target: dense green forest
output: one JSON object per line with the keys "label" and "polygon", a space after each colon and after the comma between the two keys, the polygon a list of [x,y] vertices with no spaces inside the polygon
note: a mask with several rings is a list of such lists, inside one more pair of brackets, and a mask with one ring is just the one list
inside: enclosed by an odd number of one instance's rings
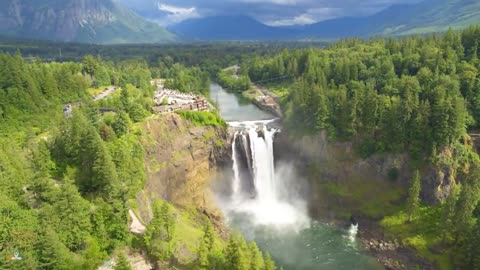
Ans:
{"label": "dense green forest", "polygon": [[[126,247],[146,250],[150,258],[175,267],[173,252],[183,242],[175,216],[196,216],[196,229],[202,232],[195,261],[182,266],[195,269],[276,269],[268,254],[262,254],[254,243],[247,243],[240,235],[232,234],[228,240],[218,234],[208,220],[162,201],[154,206],[154,217],[143,237],[130,235],[127,226],[127,212],[146,180],[144,149],[140,142],[140,124],[150,116],[154,89],[150,84],[151,78],[165,78],[167,87],[208,96],[209,81],[214,78],[231,91],[247,91],[252,82],[260,82],[274,78],[283,78],[266,85],[281,97],[286,130],[296,137],[325,134],[331,142],[352,142],[357,155],[362,158],[385,154],[408,154],[413,174],[402,212],[380,221],[387,231],[417,249],[422,256],[448,257],[443,268],[480,269],[480,159],[468,134],[480,129],[480,66],[479,53],[480,27],[472,27],[463,31],[423,37],[413,36],[400,39],[343,40],[323,48],[264,44],[202,44],[182,47],[170,46],[99,46],[9,41],[0,47],[7,54],[0,54],[0,219],[0,269],[94,269]],[[424,169],[432,165],[451,168],[453,181],[447,199],[439,205],[426,205],[420,200]],[[225,122],[215,114],[180,112],[181,117],[198,126],[225,127]],[[94,102],[91,97],[111,84],[120,89],[106,99]],[[239,74],[222,69],[238,63],[241,67]],[[73,105],[73,115],[65,115],[62,108],[68,103]],[[428,250],[434,246],[443,255],[432,255]],[[17,251],[23,260],[10,260]]]}
{"label": "dense green forest", "polygon": [[[270,85],[273,90],[283,98],[283,107],[286,115],[285,123],[290,133],[300,136],[326,132],[330,141],[353,141],[359,155],[364,158],[380,153],[410,153],[412,167],[420,169],[429,163],[448,164],[455,168],[456,191],[452,191],[448,200],[441,207],[445,213],[430,215],[434,225],[428,229],[430,234],[444,235],[438,241],[451,250],[456,265],[462,269],[476,269],[480,268],[479,243],[480,222],[478,215],[480,161],[471,144],[467,131],[480,128],[480,99],[479,54],[480,27],[472,27],[461,32],[449,31],[445,34],[422,37],[413,36],[400,39],[374,39],[367,41],[349,39],[332,44],[325,49],[286,50],[276,56],[252,59],[247,71],[253,82],[287,75],[294,76],[289,81]],[[419,204],[415,197],[420,195],[418,175],[412,181],[406,225],[415,218]],[[439,213],[434,206],[430,213]]]}
{"label": "dense green forest", "polygon": [[[217,77],[218,82],[225,88],[231,91],[238,92],[240,93],[249,90],[251,86],[251,82],[249,77],[247,73],[240,74],[236,74],[236,70],[222,70],[218,72]],[[243,71],[247,70],[245,67],[244,68],[240,68],[241,72],[243,69]]]}
{"label": "dense green forest", "polygon": [[[203,71],[176,64],[166,67],[148,65],[145,60],[131,59],[114,63],[89,55],[76,62],[44,62],[39,58],[30,58],[26,61],[18,51],[14,55],[0,53],[0,269],[95,269],[120,252],[117,269],[130,269],[122,252],[125,248],[145,250],[152,261],[162,261],[167,268],[183,264],[174,260],[173,254],[177,247],[185,244],[180,236],[186,234],[177,228],[178,216],[188,216],[197,221],[192,226],[204,235],[188,244],[196,245],[197,259],[182,267],[189,269],[276,269],[269,255],[261,253],[254,243],[247,244],[243,238],[233,233],[229,240],[219,235],[205,217],[196,211],[185,210],[159,200],[155,206],[153,219],[143,236],[133,236],[128,230],[128,209],[135,207],[134,199],[146,182],[145,151],[139,139],[141,135],[139,126],[149,116],[154,88],[150,84],[152,73],[160,72],[181,88],[186,80],[185,92],[195,88],[204,93],[208,75],[198,78]],[[184,117],[197,125],[225,126],[224,121],[214,114],[185,113]],[[120,89],[105,99],[93,103],[92,96],[111,84]],[[72,112],[63,112],[66,103],[73,105]]]}

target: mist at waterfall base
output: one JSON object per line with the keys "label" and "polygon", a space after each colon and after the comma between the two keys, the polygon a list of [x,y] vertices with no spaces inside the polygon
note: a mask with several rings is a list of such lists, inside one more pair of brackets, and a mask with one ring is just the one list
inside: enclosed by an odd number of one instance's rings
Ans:
{"label": "mist at waterfall base", "polygon": [[292,181],[296,175],[292,167],[287,164],[281,164],[276,170],[273,152],[273,142],[275,134],[279,130],[267,127],[268,121],[250,122],[234,122],[229,125],[240,129],[235,132],[232,144],[232,152],[233,174],[230,200],[225,204],[230,213],[234,213],[248,215],[250,220],[256,225],[265,225],[274,226],[280,229],[293,228],[299,229],[308,226],[308,221],[305,202],[300,199],[300,181]]}
{"label": "mist at waterfall base", "polygon": [[234,228],[241,231],[248,240],[255,240],[262,250],[268,251],[280,266],[286,270],[301,269],[309,270],[318,269],[378,269],[372,259],[362,254],[358,249],[355,238],[359,225],[351,226],[347,231],[309,219],[305,197],[305,183],[298,175],[293,165],[282,161],[275,162],[274,158],[273,143],[276,133],[280,131],[268,125],[272,121],[251,121],[249,122],[231,122],[230,126],[235,129],[232,145],[232,168],[231,191],[227,196],[223,196],[221,204],[228,222]]}
{"label": "mist at waterfall base", "polygon": [[[232,166],[224,169],[233,176],[219,182],[229,184],[226,189],[222,186],[217,193],[219,203],[232,230],[240,230],[247,240],[254,240],[263,251],[267,251],[271,254],[278,266],[286,270],[356,270],[383,269],[374,259],[362,253],[355,241],[358,225],[344,230],[312,220],[308,217],[306,194],[309,186],[299,177],[294,164],[273,159],[273,143],[276,133],[281,131],[272,127],[274,116],[259,109],[249,102],[241,102],[241,97],[224,89],[216,83],[210,85],[210,96],[218,102],[221,116],[229,122],[235,138],[232,145]],[[252,135],[254,144],[248,144]]]}

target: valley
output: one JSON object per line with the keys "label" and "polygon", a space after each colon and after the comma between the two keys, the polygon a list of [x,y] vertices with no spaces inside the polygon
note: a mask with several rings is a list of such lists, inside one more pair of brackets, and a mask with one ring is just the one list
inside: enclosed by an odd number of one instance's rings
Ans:
{"label": "valley", "polygon": [[475,26],[480,5],[471,0],[369,0],[353,4],[349,0],[327,1],[223,1],[81,0],[7,0],[0,2],[0,269],[25,270],[176,270],[337,270],[418,269],[427,270],[480,269],[480,159],[479,150],[480,110],[480,26]]}

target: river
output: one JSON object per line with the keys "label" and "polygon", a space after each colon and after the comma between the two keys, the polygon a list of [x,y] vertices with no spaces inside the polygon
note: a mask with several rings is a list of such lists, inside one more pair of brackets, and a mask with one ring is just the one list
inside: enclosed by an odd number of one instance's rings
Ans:
{"label": "river", "polygon": [[300,192],[299,186],[301,182],[292,165],[274,162],[273,149],[273,142],[275,134],[281,131],[276,127],[270,126],[267,120],[274,119],[272,115],[259,109],[252,104],[243,100],[237,95],[227,92],[219,84],[212,83],[210,90],[210,97],[218,102],[221,116],[229,123],[235,134],[232,147],[233,175],[232,179],[225,179],[231,182],[232,194],[218,196],[227,220],[232,228],[241,231],[247,240],[254,240],[262,250],[267,251],[272,255],[278,266],[286,270],[347,270],[356,269],[360,270],[383,269],[374,259],[368,256],[361,250],[356,242],[356,227],[351,226],[350,230],[342,229],[315,221],[308,216],[306,204]]}

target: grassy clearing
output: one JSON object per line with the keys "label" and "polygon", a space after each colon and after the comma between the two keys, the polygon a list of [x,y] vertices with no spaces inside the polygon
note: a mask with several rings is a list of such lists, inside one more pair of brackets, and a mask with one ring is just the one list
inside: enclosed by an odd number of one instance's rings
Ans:
{"label": "grassy clearing", "polygon": [[417,216],[409,223],[407,214],[403,211],[398,212],[397,214],[386,217],[380,223],[390,237],[398,239],[405,245],[413,248],[417,251],[419,255],[435,263],[438,268],[442,270],[453,269],[453,265],[449,255],[450,254],[449,250],[442,250],[441,254],[438,252],[433,252],[432,248],[442,246],[442,207],[421,207]]}
{"label": "grassy clearing", "polygon": [[[195,208],[174,208],[177,218],[176,231],[182,233],[176,233],[175,238],[175,242],[177,243],[176,254],[176,258],[179,259],[182,264],[186,265],[193,262],[196,258],[196,255],[199,244],[204,234],[204,228],[206,224],[206,220],[204,216],[198,212]],[[215,235],[214,250],[222,250],[226,247],[226,243],[219,235]]]}
{"label": "grassy clearing", "polygon": [[105,90],[108,86],[101,86],[97,88],[93,88],[93,87],[87,89],[87,93],[93,97],[98,95]]}
{"label": "grassy clearing", "polygon": [[185,120],[191,121],[195,126],[207,126],[222,127],[226,127],[227,125],[225,121],[218,115],[210,112],[204,112],[184,111],[180,111],[176,113],[178,114]]}
{"label": "grassy clearing", "polygon": [[263,94],[259,89],[255,88],[249,88],[251,89],[242,92],[242,96],[246,99],[250,101],[255,100],[257,96],[262,96]]}

